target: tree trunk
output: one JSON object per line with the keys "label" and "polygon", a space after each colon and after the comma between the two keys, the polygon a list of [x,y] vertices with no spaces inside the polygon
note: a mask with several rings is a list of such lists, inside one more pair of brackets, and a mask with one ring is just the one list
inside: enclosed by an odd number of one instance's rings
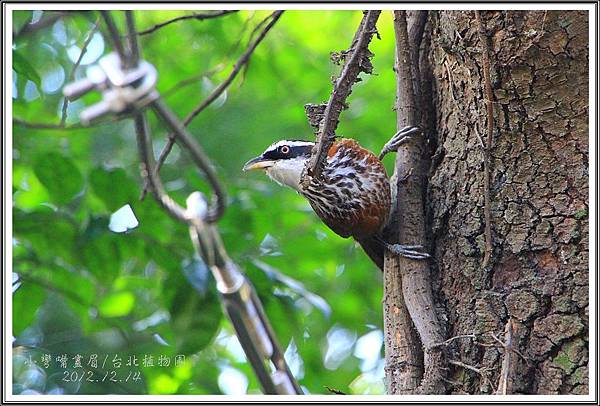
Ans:
{"label": "tree trunk", "polygon": [[[588,13],[583,11],[481,11],[481,21],[490,43],[482,43],[473,11],[430,12],[431,45],[428,52],[429,70],[421,67],[424,85],[430,84],[432,96],[429,149],[432,154],[426,197],[428,231],[435,258],[432,277],[438,307],[445,309],[440,318],[447,326],[448,337],[464,335],[448,342],[446,352],[451,362],[448,378],[450,393],[479,393],[588,394],[588,118]],[[484,158],[487,133],[487,118],[482,51],[488,45],[493,104],[493,135],[489,158],[490,207],[493,250],[487,267],[482,265],[485,251],[484,180]]]}

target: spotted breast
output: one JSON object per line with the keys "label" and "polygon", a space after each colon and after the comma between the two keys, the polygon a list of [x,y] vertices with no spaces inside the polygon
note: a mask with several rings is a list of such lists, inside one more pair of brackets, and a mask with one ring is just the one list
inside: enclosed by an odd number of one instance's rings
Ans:
{"label": "spotted breast", "polygon": [[351,139],[342,139],[334,143],[328,152],[328,157],[320,179],[313,179],[307,187],[301,192],[308,200],[313,209],[326,225],[339,235],[346,238],[351,236],[358,240],[362,240],[379,232],[386,223],[390,214],[391,196],[389,183],[386,171],[383,165],[375,155]]}

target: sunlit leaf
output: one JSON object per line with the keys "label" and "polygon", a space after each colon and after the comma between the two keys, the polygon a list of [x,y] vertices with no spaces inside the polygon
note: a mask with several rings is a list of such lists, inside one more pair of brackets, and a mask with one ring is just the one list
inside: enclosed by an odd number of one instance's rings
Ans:
{"label": "sunlit leaf", "polygon": [[118,292],[112,293],[103,298],[98,307],[100,314],[105,317],[120,317],[129,314],[132,310],[135,304],[135,296],[130,292],[124,291],[122,292]]}

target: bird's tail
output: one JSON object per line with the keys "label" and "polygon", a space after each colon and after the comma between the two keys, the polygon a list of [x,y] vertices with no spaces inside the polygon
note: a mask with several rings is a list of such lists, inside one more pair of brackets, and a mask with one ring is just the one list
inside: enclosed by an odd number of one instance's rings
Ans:
{"label": "bird's tail", "polygon": [[384,256],[385,248],[380,236],[373,236],[368,238],[357,241],[361,246],[370,259],[376,264],[379,269],[383,271],[384,267]]}

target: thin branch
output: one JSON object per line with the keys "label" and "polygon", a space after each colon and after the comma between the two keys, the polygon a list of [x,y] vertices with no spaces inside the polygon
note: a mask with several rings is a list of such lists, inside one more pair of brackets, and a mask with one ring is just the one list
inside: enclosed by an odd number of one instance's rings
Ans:
{"label": "thin branch", "polygon": [[[17,117],[13,117],[13,123],[21,126],[27,128],[42,130],[70,130],[89,129],[90,127],[82,125],[81,123],[75,123],[68,126],[64,125],[51,123],[31,122]],[[114,117],[107,119],[98,121],[94,123],[94,127],[98,126],[115,123],[124,119],[126,117]]]}
{"label": "thin branch", "polygon": [[[447,59],[444,59],[444,66],[445,66],[449,82],[449,86],[452,98],[455,102],[457,99],[454,90],[454,82],[453,77],[451,73]],[[482,146],[483,148],[483,144],[482,142]]]}
{"label": "thin branch", "polygon": [[468,364],[466,364],[460,361],[450,359],[448,361],[450,364],[458,366],[472,371],[482,376],[484,376],[484,374],[481,369],[480,369]]}
{"label": "thin branch", "polygon": [[73,130],[85,128],[84,126],[78,123],[68,126],[61,125],[60,123],[56,124],[50,123],[30,122],[17,117],[13,117],[13,123],[27,128],[45,130]]}
{"label": "thin branch", "polygon": [[127,28],[127,41],[130,53],[129,57],[130,59],[129,63],[133,69],[134,68],[138,67],[140,56],[140,49],[136,33],[134,16],[132,11],[128,10],[129,11],[125,11],[125,15]]}
{"label": "thin branch", "polygon": [[[225,63],[219,63],[217,66],[205,72],[190,77],[181,81],[162,93],[162,97],[165,99],[182,88],[191,84],[195,83],[205,77],[210,77],[215,74],[222,71],[225,67]],[[255,13],[254,11],[252,15],[245,20],[242,27],[237,35],[238,39],[230,48],[226,53],[225,60],[228,60],[237,50],[242,41],[242,39],[247,30],[249,24]],[[249,46],[256,32],[268,20],[269,16],[256,25],[253,30],[248,41],[247,47]]]}
{"label": "thin branch", "polygon": [[57,11],[55,12],[45,11],[43,16],[37,22],[33,23],[27,23],[15,34],[15,38],[19,37],[23,35],[29,35],[46,28],[52,25],[59,20],[64,17],[75,14],[75,11]]}
{"label": "thin branch", "polygon": [[221,63],[215,67],[209,70],[197,75],[192,76],[188,78],[184,79],[177,83],[167,90],[162,93],[162,97],[166,98],[175,93],[181,89],[187,86],[195,83],[205,77],[210,77],[224,69],[224,64]]}
{"label": "thin branch", "polygon": [[493,141],[494,119],[493,96],[490,74],[490,59],[488,41],[488,37],[479,11],[475,11],[475,15],[480,43],[482,48],[482,59],[484,80],[485,100],[487,111],[487,135],[486,146],[484,150],[484,207],[485,227],[484,231],[485,241],[485,248],[484,257],[482,265],[485,268],[488,264],[493,251],[493,245],[491,227],[491,209],[490,186],[490,157]]}
{"label": "thin branch", "polygon": [[276,11],[267,18],[271,18],[271,20],[267,26],[263,29],[255,41],[251,44],[234,65],[233,69],[229,76],[201,103],[185,118],[184,123],[186,126],[201,112],[219,97],[233,81],[244,65],[245,65],[249,62],[252,55],[256,48],[275,24],[280,17],[283,11]]}
{"label": "thin branch", "polygon": [[[510,374],[512,369],[513,347],[513,326],[512,319],[509,319],[505,327],[505,340],[502,344],[505,350],[502,363],[502,367],[499,381],[497,394],[505,395],[509,393],[511,389],[510,382]],[[493,334],[492,335],[496,340],[497,338]]]}
{"label": "thin branch", "polygon": [[[512,346],[509,349],[518,355],[529,365],[530,361],[528,357],[527,357],[518,350]],[[502,342],[495,334],[491,333],[490,334],[490,335],[502,348],[507,349],[505,342]],[[492,346],[496,347],[498,346],[494,344],[490,344],[487,346]],[[477,343],[480,345],[485,345],[482,343]]]}
{"label": "thin branch", "polygon": [[101,10],[100,12],[105,22],[106,28],[107,26],[109,36],[115,50],[119,56],[120,60],[124,63],[128,60],[128,56],[120,39],[119,32],[117,26],[116,26],[109,10]]}
{"label": "thin branch", "polygon": [[[217,87],[190,113],[186,117],[182,123],[186,126],[201,112],[219,97],[228,87],[233,81],[239,73],[244,65],[248,63],[252,55],[256,48],[264,38],[280,17],[283,11],[276,11],[266,18],[271,18],[269,24],[264,28],[256,39],[246,50],[240,57],[235,64],[229,76]],[[161,166],[163,165],[175,142],[176,137],[175,133],[169,133],[167,142],[163,148],[157,161],[155,169],[157,174],[160,170]],[[147,192],[148,184],[146,183],[139,199],[143,200]]]}
{"label": "thin branch", "polygon": [[211,13],[192,13],[194,14],[180,16],[155,25],[143,31],[136,33],[141,36],[151,34],[159,29],[176,22],[191,19],[199,20],[200,21],[219,17],[238,12],[238,10],[224,10],[220,11],[216,11]]}
{"label": "thin branch", "polygon": [[358,78],[361,72],[371,73],[372,67],[369,61],[370,53],[368,46],[376,29],[376,23],[381,12],[377,9],[366,12],[357,30],[351,47],[345,55],[345,62],[340,75],[336,81],[323,115],[317,136],[317,140],[306,168],[306,172],[302,181],[303,186],[309,185],[311,178],[319,177],[323,168],[327,152],[334,141],[336,130],[341,112],[346,106],[345,102]]}
{"label": "thin branch", "polygon": [[[98,28],[100,19],[98,18],[95,23],[93,27],[88,34],[88,35],[84,42],[80,53],[78,58],[73,66],[67,79],[66,83],[72,82],[74,78],[77,69],[81,63],[82,60],[92,39]],[[64,97],[63,101],[60,125],[64,127],[66,122],[67,116],[67,110],[69,102],[68,98]]]}
{"label": "thin branch", "polygon": [[496,392],[496,389],[493,384],[489,378],[486,370],[484,369],[480,369],[468,364],[464,363],[460,361],[449,359],[448,363],[468,370],[472,371],[480,375],[491,387],[494,392]]}
{"label": "thin branch", "polygon": [[[27,272],[18,272],[20,282],[30,282],[47,290],[58,294],[78,304],[83,307],[88,308],[94,307],[92,303],[87,302],[86,300],[75,293],[57,286],[48,281],[43,278],[39,278]],[[113,319],[105,317],[99,314],[98,313],[95,317],[105,322],[106,324],[116,328],[119,333],[126,342],[130,342],[128,335],[119,324],[114,322]],[[37,257],[35,260],[38,261]]]}
{"label": "thin branch", "polygon": [[337,395],[345,395],[347,394],[337,389],[330,387],[326,385],[323,386],[330,392]]}
{"label": "thin branch", "polygon": [[476,338],[475,334],[463,334],[465,335],[460,335],[454,336],[442,342],[437,343],[433,345],[432,344],[432,348],[444,346],[446,346],[458,339],[468,338],[472,339],[476,339]]}

